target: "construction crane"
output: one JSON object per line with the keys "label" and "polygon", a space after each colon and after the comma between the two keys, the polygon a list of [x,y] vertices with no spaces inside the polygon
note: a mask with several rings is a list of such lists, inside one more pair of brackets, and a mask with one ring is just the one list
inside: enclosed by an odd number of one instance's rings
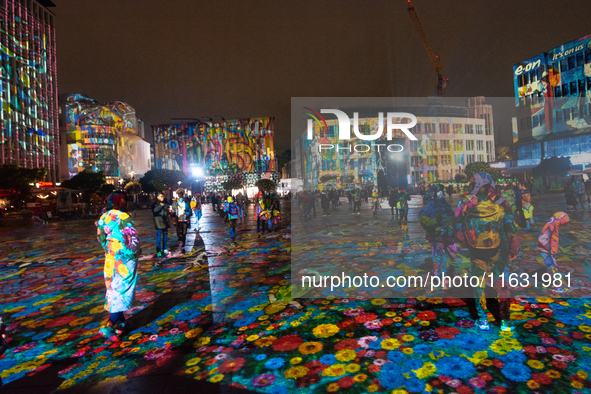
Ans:
{"label": "construction crane", "polygon": [[435,54],[424,32],[417,15],[415,10],[410,0],[407,1],[409,6],[408,11],[418,33],[420,38],[431,61],[434,66],[437,73],[438,81],[436,87],[437,91],[437,95],[442,97],[445,96],[445,92],[448,79],[444,78],[441,64],[439,56]]}

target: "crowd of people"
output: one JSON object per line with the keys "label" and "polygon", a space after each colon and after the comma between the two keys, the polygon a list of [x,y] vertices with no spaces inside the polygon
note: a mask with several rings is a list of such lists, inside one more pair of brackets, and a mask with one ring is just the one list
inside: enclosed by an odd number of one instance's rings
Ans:
{"label": "crowd of people", "polygon": [[[474,276],[496,278],[487,286],[465,289],[464,298],[471,316],[482,330],[490,330],[488,311],[493,317],[493,324],[510,331],[509,321],[510,301],[509,287],[501,283],[501,274],[507,275],[515,270],[520,249],[519,231],[530,232],[534,229],[533,211],[536,204],[532,196],[532,185],[524,182],[515,184],[497,185],[488,173],[478,173],[471,178],[469,185],[458,190],[457,206],[451,207],[451,197],[455,191],[452,185],[434,184],[427,185],[422,194],[423,205],[418,214],[419,221],[426,233],[426,238],[431,247],[432,272],[435,276],[443,272],[450,274],[468,273]],[[372,197],[371,212],[376,216],[384,199],[388,201],[392,219],[397,219],[403,231],[408,231],[408,216],[410,196],[404,188],[393,187],[386,198],[382,198],[376,189],[370,195],[365,188],[340,193],[336,191],[301,191],[296,196],[298,205],[304,218],[316,217],[315,206],[319,200],[324,216],[330,216],[332,202],[335,196],[347,196],[350,210],[356,215],[360,214],[361,202]],[[556,212],[543,227],[538,239],[538,249],[545,264],[546,271],[554,278],[559,272],[556,256],[559,252],[559,230],[571,220],[566,212]],[[574,200],[567,208],[576,209],[576,201],[582,205],[585,188],[578,180],[572,179],[572,190],[567,188],[565,192],[574,194]],[[469,272],[461,272],[455,263],[459,248],[465,248],[471,263]],[[556,293],[569,292],[568,288],[562,284],[553,288]],[[446,291],[445,282],[442,289]]]}
{"label": "crowd of people", "polygon": [[[110,314],[107,324],[99,331],[103,336],[115,342],[120,340],[121,335],[128,329],[123,313],[131,308],[137,282],[137,262],[141,253],[140,238],[135,228],[132,217],[128,211],[128,199],[126,193],[117,191],[110,195],[105,211],[97,222],[97,238],[105,252],[104,274],[106,289],[106,297],[105,308]],[[176,256],[180,257],[191,253],[186,246],[187,232],[191,230],[191,223],[195,223],[194,231],[199,231],[199,222],[202,217],[202,207],[205,202],[211,202],[213,211],[218,213],[228,225],[231,242],[231,246],[235,246],[237,222],[243,223],[246,218],[246,206],[250,200],[240,192],[235,198],[230,195],[213,193],[206,197],[195,193],[191,198],[182,190],[178,190],[174,199],[168,200],[164,193],[158,193],[157,198],[151,208],[156,232],[156,258],[170,257],[171,253],[168,248],[168,229],[174,225],[176,229],[178,247]],[[261,192],[255,198],[255,219],[257,223],[257,232],[261,235],[267,231],[274,231],[278,229],[281,209],[279,197],[275,192]]]}

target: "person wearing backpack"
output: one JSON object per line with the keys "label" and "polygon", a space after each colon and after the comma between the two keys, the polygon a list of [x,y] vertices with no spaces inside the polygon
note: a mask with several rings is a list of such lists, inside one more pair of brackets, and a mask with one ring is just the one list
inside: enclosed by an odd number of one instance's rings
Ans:
{"label": "person wearing backpack", "polygon": [[156,231],[156,257],[158,258],[165,257],[168,253],[167,243],[169,223],[168,216],[169,205],[164,196],[164,193],[160,192],[157,195],[157,201],[152,205],[152,209],[154,224]]}
{"label": "person wearing backpack", "polygon": [[445,190],[443,185],[437,185],[428,189],[426,193],[427,198],[427,202],[419,212],[418,218],[421,225],[426,231],[426,238],[430,243],[432,252],[434,276],[438,276],[440,272],[447,272],[451,261],[454,261],[457,255],[457,249],[453,233],[454,232],[453,219],[455,216],[452,208],[445,198]]}
{"label": "person wearing backpack", "polygon": [[177,224],[176,228],[180,254],[185,254],[185,248],[187,230],[190,222],[190,218],[192,214],[190,203],[184,196],[184,191],[181,190],[177,192],[178,199],[173,204],[173,211],[176,216],[177,220]]}
{"label": "person wearing backpack", "polygon": [[457,213],[462,223],[462,231],[457,233],[458,241],[467,245],[471,264],[471,275],[488,278],[491,273],[494,279],[494,284],[490,280],[484,281],[484,288],[478,287],[474,289],[474,299],[469,300],[469,307],[472,311],[476,303],[478,318],[478,324],[481,330],[486,330],[490,328],[488,321],[487,311],[483,309],[481,299],[486,297],[486,306],[493,316],[495,324],[500,326],[502,330],[511,330],[509,323],[510,317],[510,295],[509,286],[502,286],[501,275],[508,276],[509,262],[515,260],[519,249],[519,242],[511,208],[505,199],[495,194],[495,182],[488,173],[476,173],[471,179],[469,201],[463,204]]}

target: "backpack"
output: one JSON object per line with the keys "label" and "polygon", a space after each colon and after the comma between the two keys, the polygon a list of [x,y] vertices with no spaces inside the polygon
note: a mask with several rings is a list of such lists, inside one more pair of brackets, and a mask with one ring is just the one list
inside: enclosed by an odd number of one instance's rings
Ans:
{"label": "backpack", "polygon": [[491,250],[498,248],[501,243],[501,232],[503,224],[504,212],[502,208],[496,203],[489,201],[484,201],[465,211],[464,215],[463,228],[465,236],[465,240],[472,249]]}

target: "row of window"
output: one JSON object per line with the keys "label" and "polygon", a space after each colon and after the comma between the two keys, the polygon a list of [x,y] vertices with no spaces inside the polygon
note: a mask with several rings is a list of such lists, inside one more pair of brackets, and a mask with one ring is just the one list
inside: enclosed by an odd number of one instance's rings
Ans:
{"label": "row of window", "polygon": [[[549,68],[553,70],[556,73],[560,72],[561,73],[572,70],[576,68],[584,66],[585,63],[591,63],[591,48],[586,48],[584,55],[582,51],[552,63]],[[518,87],[520,87],[542,80],[542,67],[538,67],[538,68],[528,73],[524,73],[517,77],[518,83]]]}
{"label": "row of window", "polygon": [[[483,135],[486,130],[486,135],[492,135],[492,131],[489,126],[485,129],[483,125],[463,124],[455,124],[451,125],[447,123],[419,123],[410,130],[415,134],[449,134],[453,132],[453,134],[476,134]],[[328,126],[327,138],[334,138],[338,133],[338,126]],[[370,128],[370,125],[359,125],[360,134],[368,135],[373,134]]]}
{"label": "row of window", "polygon": [[493,162],[495,157],[491,154],[487,155],[483,154],[458,154],[454,155],[442,155],[438,156],[434,155],[429,155],[425,157],[417,156],[410,156],[410,166],[416,168],[430,166],[452,166],[470,164],[476,162]]}
{"label": "row of window", "polygon": [[[486,141],[486,145],[484,140],[453,140],[453,147],[454,151],[461,151],[465,150],[472,151],[476,150],[479,151],[484,151],[486,147],[486,153],[492,153],[493,149],[493,141]],[[449,151],[451,146],[450,140],[443,140],[439,141],[410,141],[410,152],[416,152],[420,150],[421,146],[428,152]]]}
{"label": "row of window", "polygon": [[[556,110],[554,113],[555,117],[554,118],[556,123],[566,122],[578,118],[576,117],[584,118],[588,116],[591,111],[591,103],[575,107],[567,108]],[[520,121],[520,128],[525,130],[526,129],[530,129],[533,127],[541,126],[545,124],[545,114],[541,114],[539,115],[535,115],[531,117],[523,118]]]}

